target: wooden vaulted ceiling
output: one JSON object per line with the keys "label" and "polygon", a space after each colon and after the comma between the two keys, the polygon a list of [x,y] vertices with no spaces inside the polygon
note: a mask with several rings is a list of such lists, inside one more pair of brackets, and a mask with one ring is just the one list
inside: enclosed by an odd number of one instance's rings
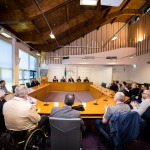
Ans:
{"label": "wooden vaulted ceiling", "polygon": [[[88,6],[80,6],[80,0],[0,0],[0,25],[4,27],[30,46],[40,52],[43,51],[51,51],[55,50],[59,48],[58,44],[64,46],[77,39],[107,23],[120,22],[125,22],[134,15],[139,15],[143,13],[138,10],[144,5],[149,5],[149,0],[124,0],[120,6],[116,7],[104,6],[100,5],[100,1],[98,1],[98,5],[94,7]],[[56,38],[57,42],[53,39],[50,39],[49,33],[51,32],[36,3],[37,1],[49,24]]]}

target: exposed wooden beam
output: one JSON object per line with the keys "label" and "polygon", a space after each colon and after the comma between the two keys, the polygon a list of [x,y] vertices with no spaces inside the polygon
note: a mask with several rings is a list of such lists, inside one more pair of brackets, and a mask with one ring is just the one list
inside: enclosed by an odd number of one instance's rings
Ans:
{"label": "exposed wooden beam", "polygon": [[[23,13],[20,9],[14,10],[10,12],[8,11],[9,12],[4,11],[0,11],[0,25],[2,21],[4,23],[2,24],[12,21],[28,21],[36,18],[40,16],[38,15],[41,15],[41,13],[35,4],[26,8],[24,8],[24,12]],[[43,13],[47,13],[47,12],[49,13],[63,6],[72,1],[74,0],[45,0],[47,1],[42,1],[40,4],[40,5],[42,9]]]}
{"label": "exposed wooden beam", "polygon": [[108,14],[111,8],[110,6],[104,14],[103,17],[104,19]]}
{"label": "exposed wooden beam", "polygon": [[68,24],[69,22],[69,7],[67,3],[66,5],[66,17]]}
{"label": "exposed wooden beam", "polygon": [[[97,14],[94,18],[93,16],[91,12],[92,11],[86,11],[86,14],[87,18],[85,18],[85,13],[74,18],[69,21],[69,23],[67,23],[67,22],[53,29],[53,32],[56,37],[56,39],[58,35],[76,26],[81,23],[84,23],[90,16],[90,18],[93,17],[92,24],[93,22],[93,21],[98,20],[101,18],[103,21],[106,18],[107,20],[111,20],[117,17],[117,16],[124,15],[133,15],[135,14],[137,10],[133,10],[129,9],[130,10],[124,10],[123,12],[119,11],[114,12],[108,15],[104,18],[103,15],[104,13],[105,12]],[[24,41],[43,41],[49,39],[49,33],[51,32],[47,31],[45,32],[40,34],[34,35],[36,34],[19,34],[19,38],[20,38]]]}
{"label": "exposed wooden beam", "polygon": [[130,1],[131,0],[127,0],[120,10],[123,11],[126,6],[127,6]]}
{"label": "exposed wooden beam", "polygon": [[115,19],[114,17],[110,23],[113,24],[114,22],[117,18],[116,16]]}

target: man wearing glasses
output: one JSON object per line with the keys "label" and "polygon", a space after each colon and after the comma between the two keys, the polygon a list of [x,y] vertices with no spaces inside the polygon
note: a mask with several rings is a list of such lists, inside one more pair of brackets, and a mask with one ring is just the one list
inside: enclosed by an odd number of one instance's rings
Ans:
{"label": "man wearing glasses", "polygon": [[141,117],[142,115],[145,111],[146,111],[149,106],[150,108],[150,90],[144,90],[142,94],[142,102],[139,104],[136,102],[135,101],[131,102],[132,107],[133,107],[132,111],[134,111],[138,112]]}

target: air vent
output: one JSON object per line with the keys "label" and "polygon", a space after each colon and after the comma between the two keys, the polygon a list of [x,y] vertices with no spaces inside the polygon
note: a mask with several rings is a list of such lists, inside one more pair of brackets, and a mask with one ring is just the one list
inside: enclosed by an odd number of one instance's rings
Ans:
{"label": "air vent", "polygon": [[62,59],[69,59],[69,56],[63,56]]}
{"label": "air vent", "polygon": [[117,56],[107,56],[106,59],[117,59]]}

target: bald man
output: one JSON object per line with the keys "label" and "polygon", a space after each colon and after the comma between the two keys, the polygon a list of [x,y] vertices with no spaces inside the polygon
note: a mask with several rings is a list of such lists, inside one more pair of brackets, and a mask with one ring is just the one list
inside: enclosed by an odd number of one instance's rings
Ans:
{"label": "bald man", "polygon": [[141,117],[145,111],[146,111],[149,106],[150,108],[150,90],[144,90],[142,94],[142,102],[139,104],[133,101],[134,102],[131,102],[132,107],[133,107],[132,111],[134,111],[138,112]]}
{"label": "bald man", "polygon": [[105,106],[105,112],[103,117],[102,120],[98,119],[95,121],[95,124],[97,129],[100,128],[101,128],[108,133],[109,131],[108,123],[112,115],[116,112],[127,112],[131,111],[130,107],[128,107],[130,106],[124,103],[125,97],[124,93],[120,92],[117,92],[114,97],[114,100],[116,104],[112,106]]}

